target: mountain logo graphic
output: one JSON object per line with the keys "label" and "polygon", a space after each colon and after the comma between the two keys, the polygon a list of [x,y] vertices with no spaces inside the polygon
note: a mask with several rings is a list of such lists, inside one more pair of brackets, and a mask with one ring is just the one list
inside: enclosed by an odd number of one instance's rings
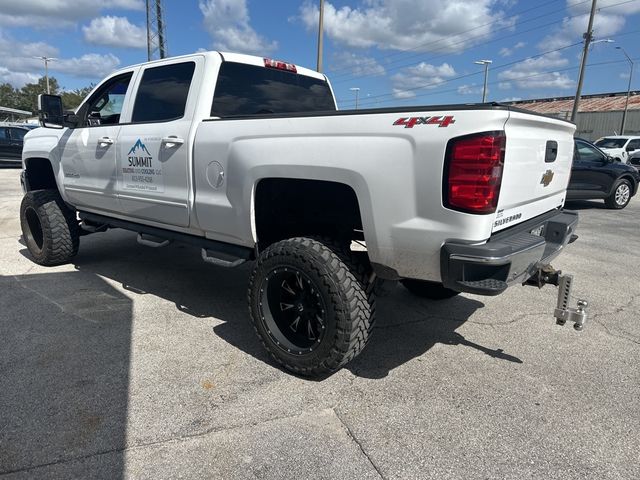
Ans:
{"label": "mountain logo graphic", "polygon": [[145,145],[144,145],[140,139],[139,138],[130,150],[129,149],[128,155],[130,155],[135,154],[139,149],[143,150],[148,156],[152,156],[148,150]]}

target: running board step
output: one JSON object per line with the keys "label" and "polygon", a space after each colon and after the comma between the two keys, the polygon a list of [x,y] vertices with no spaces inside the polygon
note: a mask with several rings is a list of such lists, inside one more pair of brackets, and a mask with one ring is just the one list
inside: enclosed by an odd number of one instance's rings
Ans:
{"label": "running board step", "polygon": [[222,258],[219,253],[218,256],[213,256],[211,251],[210,251],[202,247],[201,252],[202,258],[205,262],[210,263],[217,266],[228,268],[236,267],[246,262],[246,259],[234,257]]}
{"label": "running board step", "polygon": [[503,292],[507,289],[508,285],[506,282],[495,279],[482,279],[484,280],[472,281],[458,281],[457,283],[465,287],[466,292],[487,295],[497,295]]}
{"label": "running board step", "polygon": [[170,244],[171,242],[170,240],[158,238],[159,237],[148,237],[150,236],[145,237],[143,233],[138,233],[137,238],[137,242],[141,245],[154,248],[159,248],[164,247]]}

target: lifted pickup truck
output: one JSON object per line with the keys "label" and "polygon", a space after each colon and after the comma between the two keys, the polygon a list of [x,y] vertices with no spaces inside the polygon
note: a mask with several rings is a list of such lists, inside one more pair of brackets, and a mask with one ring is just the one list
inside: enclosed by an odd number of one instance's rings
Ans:
{"label": "lifted pickup truck", "polygon": [[563,283],[556,316],[561,323],[570,318],[581,328],[585,311],[566,308],[570,278],[561,276],[547,264],[574,238],[578,215],[563,209],[573,154],[574,124],[496,104],[458,105],[338,111],[326,76],[290,63],[237,54],[206,52],[123,68],[100,83],[75,112],[63,113],[59,97],[42,95],[39,103],[42,128],[27,134],[23,154],[21,225],[27,246],[37,264],[52,265],[67,262],[78,252],[80,235],[119,227],[137,232],[139,243],[159,247],[176,240],[199,247],[204,261],[227,268],[255,259],[249,282],[248,298],[252,323],[267,351],[284,367],[301,375],[322,375],[338,369],[362,351],[373,329],[376,286],[383,280],[399,281],[414,294],[431,298],[447,298],[462,292],[495,296],[513,284]]}

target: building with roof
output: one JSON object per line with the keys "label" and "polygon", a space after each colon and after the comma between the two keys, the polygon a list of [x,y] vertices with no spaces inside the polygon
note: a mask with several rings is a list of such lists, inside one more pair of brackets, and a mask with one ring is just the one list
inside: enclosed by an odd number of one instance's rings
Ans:
{"label": "building with roof", "polygon": [[[578,113],[576,120],[577,126],[576,136],[593,141],[603,136],[620,134],[623,113],[627,95],[626,91],[622,92],[587,95],[582,95]],[[521,108],[548,115],[555,116],[569,120],[573,106],[574,96],[570,97],[559,97],[508,102],[508,104]],[[625,130],[626,135],[640,135],[640,91],[631,91],[629,99]]]}

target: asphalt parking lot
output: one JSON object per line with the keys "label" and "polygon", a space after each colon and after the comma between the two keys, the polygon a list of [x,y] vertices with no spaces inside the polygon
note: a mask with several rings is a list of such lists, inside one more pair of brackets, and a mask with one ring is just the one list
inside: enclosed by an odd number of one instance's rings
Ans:
{"label": "asphalt parking lot", "polygon": [[285,373],[271,363],[249,326],[245,295],[249,265],[228,271],[202,263],[197,250],[175,244],[157,250],[137,245],[134,234],[115,230],[82,238],[80,252],[71,265],[49,268],[34,265],[21,241],[18,214],[21,197],[17,168],[0,170],[0,478],[423,478],[446,479],[471,478],[640,479],[640,229],[640,200],[636,197],[624,211],[607,211],[601,202],[578,202],[567,205],[581,212],[580,238],[553,265],[574,276],[574,295],[589,300],[589,324],[581,334],[553,322],[556,288],[512,288],[497,298],[464,295],[442,302],[415,299],[400,286],[378,302],[378,323],[371,343],[357,360],[324,381],[308,381]]}

